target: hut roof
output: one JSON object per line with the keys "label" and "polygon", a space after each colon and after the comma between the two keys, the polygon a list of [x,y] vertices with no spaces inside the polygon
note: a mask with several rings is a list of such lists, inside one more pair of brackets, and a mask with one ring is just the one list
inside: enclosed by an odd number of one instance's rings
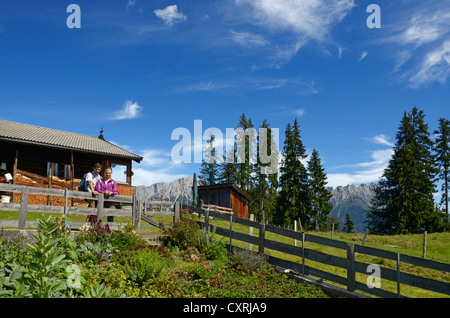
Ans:
{"label": "hut roof", "polygon": [[131,159],[139,163],[143,158],[102,139],[96,137],[63,131],[15,122],[0,120],[0,140],[10,141],[14,141],[26,144],[32,144],[64,149],[115,156],[123,158]]}

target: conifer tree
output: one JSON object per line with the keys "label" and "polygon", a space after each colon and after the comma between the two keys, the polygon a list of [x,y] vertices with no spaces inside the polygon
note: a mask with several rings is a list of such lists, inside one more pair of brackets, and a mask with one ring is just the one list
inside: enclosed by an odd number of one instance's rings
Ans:
{"label": "conifer tree", "polygon": [[235,166],[236,168],[235,172],[236,180],[237,185],[241,188],[248,191],[252,185],[253,180],[252,179],[253,165],[256,159],[255,144],[251,141],[256,141],[256,136],[253,124],[250,118],[247,118],[243,112],[240,118],[237,127],[237,132],[240,128],[243,132],[243,134],[237,133],[236,140],[236,156],[237,162]]}
{"label": "conifer tree", "polygon": [[306,150],[301,140],[300,131],[297,119],[295,119],[292,127],[288,122],[285,133],[285,139],[283,151],[283,158],[280,170],[279,185],[280,189],[277,201],[277,208],[273,220],[275,224],[292,226],[295,220],[300,219],[304,228],[311,228],[311,221],[308,214],[309,208],[308,183],[308,178],[307,171],[302,162],[306,157]]}
{"label": "conifer tree", "polygon": [[367,215],[368,221],[368,227],[371,232],[392,234],[405,233],[419,233],[425,230],[434,232],[439,226],[439,218],[434,208],[433,194],[435,190],[434,178],[436,173],[434,158],[431,152],[432,146],[427,125],[424,121],[424,113],[415,106],[409,114],[405,112],[396,135],[396,143],[393,156],[383,174],[375,193],[370,210]]}
{"label": "conifer tree", "polygon": [[324,230],[326,228],[325,224],[327,223],[329,214],[331,213],[332,207],[330,200],[332,196],[331,192],[326,188],[327,182],[327,177],[322,166],[318,151],[314,149],[308,162],[309,186],[310,198],[311,202],[310,215],[314,225],[314,229]]}
{"label": "conifer tree", "polygon": [[346,229],[347,233],[352,233],[354,230],[354,224],[348,212],[345,217],[344,224],[344,228]]}
{"label": "conifer tree", "polygon": [[213,185],[219,182],[219,161],[218,154],[214,145],[215,136],[210,135],[206,145],[202,162],[200,170],[200,174],[199,177],[202,181],[204,185]]}
{"label": "conifer tree", "polygon": [[442,182],[442,186],[441,191],[443,192],[442,197],[440,202],[443,206],[443,209],[446,214],[446,222],[449,222],[449,189],[450,167],[450,121],[444,118],[439,118],[439,124],[438,129],[433,132],[436,136],[435,145],[433,149],[436,155],[436,161],[438,166],[439,172],[439,177]]}
{"label": "conifer tree", "polygon": [[[261,162],[260,149],[260,143],[266,143],[267,149],[267,156],[275,155],[278,159],[278,153],[277,146],[272,137],[272,131],[269,127],[267,120],[264,120],[260,128],[265,128],[267,131],[266,139],[261,140],[261,135],[258,133],[257,144],[257,161],[253,168],[255,177],[253,179],[254,181],[248,193],[255,199],[250,205],[250,213],[256,215],[258,221],[262,221],[262,217],[259,212],[263,209],[265,214],[265,220],[271,220],[272,216],[274,212],[277,193],[278,182],[277,177],[278,173],[265,174],[263,168],[271,164],[270,162],[265,164]],[[275,170],[277,171],[277,166]],[[276,160],[277,164],[278,160]]]}

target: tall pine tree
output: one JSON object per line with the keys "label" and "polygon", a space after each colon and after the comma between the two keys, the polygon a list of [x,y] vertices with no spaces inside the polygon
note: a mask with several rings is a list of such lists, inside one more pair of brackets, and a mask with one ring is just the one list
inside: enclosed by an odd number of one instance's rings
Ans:
{"label": "tall pine tree", "polygon": [[330,200],[332,196],[331,192],[326,188],[327,182],[327,176],[322,166],[318,151],[314,149],[308,162],[309,186],[310,198],[311,202],[310,213],[314,229],[324,230],[328,229],[328,218],[332,208]]}
{"label": "tall pine tree", "polygon": [[433,132],[436,136],[435,145],[433,149],[436,155],[436,160],[439,170],[439,177],[442,182],[442,186],[441,191],[443,192],[442,197],[440,202],[443,206],[443,209],[446,214],[446,222],[449,222],[449,189],[450,167],[450,121],[444,118],[439,118],[439,124],[438,129]]}
{"label": "tall pine tree", "polygon": [[392,234],[405,233],[419,233],[425,230],[430,231],[436,231],[439,226],[439,218],[434,208],[433,194],[435,190],[434,178],[437,173],[434,162],[434,158],[431,151],[433,143],[430,139],[427,125],[424,121],[424,113],[415,106],[409,114],[405,112],[396,135],[396,143],[393,156],[383,174],[375,193],[371,208],[367,215],[368,227],[371,232]]}
{"label": "tall pine tree", "polygon": [[[257,221],[262,221],[262,215],[259,213],[264,209],[265,216],[265,220],[271,220],[274,213],[278,184],[278,172],[277,174],[278,167],[274,167],[275,173],[266,174],[264,168],[272,164],[273,163],[262,163],[260,153],[260,144],[265,143],[267,147],[267,157],[275,156],[278,159],[278,152],[277,147],[278,147],[272,137],[272,131],[269,127],[267,120],[264,120],[260,128],[263,128],[267,130],[266,138],[262,138],[261,134],[258,134],[257,143],[257,162],[253,167],[254,181],[251,188],[249,189],[249,193],[254,199],[249,208],[251,213],[257,216]],[[279,164],[277,159],[275,164]]]}
{"label": "tall pine tree", "polygon": [[282,225],[292,226],[295,220],[300,219],[304,228],[311,228],[311,220],[308,214],[309,208],[308,183],[308,178],[307,171],[302,162],[306,157],[306,150],[301,140],[299,124],[296,118],[292,126],[288,122],[285,133],[285,139],[283,151],[283,160],[280,168],[279,185],[280,189],[277,201],[277,208],[273,220],[275,224]]}
{"label": "tall pine tree", "polygon": [[214,145],[215,135],[210,135],[206,145],[200,171],[199,179],[200,177],[202,184],[207,185],[213,185],[219,182],[219,163],[221,158],[218,158],[218,154]]}

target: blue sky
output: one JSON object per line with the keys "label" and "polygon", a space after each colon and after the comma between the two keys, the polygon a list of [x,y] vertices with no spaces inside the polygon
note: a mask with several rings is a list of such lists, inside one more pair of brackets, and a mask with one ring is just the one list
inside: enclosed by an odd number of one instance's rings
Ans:
{"label": "blue sky", "polygon": [[[199,164],[173,162],[170,153],[178,141],[170,139],[172,132],[180,126],[194,132],[194,120],[201,120],[203,129],[216,127],[223,131],[236,126],[243,112],[258,127],[266,118],[272,128],[280,128],[281,150],[287,124],[299,119],[303,142],[309,153],[316,147],[327,173],[330,186],[376,182],[388,163],[402,114],[416,105],[425,112],[430,131],[436,129],[439,117],[450,118],[450,1],[320,0],[187,0],[31,1],[1,0],[0,8],[0,118],[40,126],[96,136],[103,126],[105,139],[144,157],[142,164],[134,164],[134,185],[168,182],[198,172]],[[72,14],[66,10],[71,3],[80,7],[81,28],[67,28],[67,18]],[[370,3],[380,7],[381,28],[368,28],[366,21],[373,11],[366,12]]]}

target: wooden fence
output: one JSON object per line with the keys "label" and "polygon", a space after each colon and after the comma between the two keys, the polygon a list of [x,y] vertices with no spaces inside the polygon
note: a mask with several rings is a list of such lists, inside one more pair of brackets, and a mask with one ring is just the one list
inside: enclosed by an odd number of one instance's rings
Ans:
{"label": "wooden fence", "polygon": [[[284,253],[298,257],[298,263],[269,255],[269,263],[275,266],[295,271],[304,276],[312,276],[335,283],[346,286],[347,290],[351,292],[362,291],[382,298],[404,297],[401,293],[401,284],[408,285],[435,292],[450,295],[450,283],[444,282],[422,277],[401,271],[400,264],[404,263],[439,271],[450,272],[450,264],[428,260],[421,258],[360,245],[289,230],[275,226],[256,222],[232,216],[188,206],[183,207],[204,216],[204,222],[200,222],[207,228],[211,228],[209,221],[210,217],[230,221],[229,229],[215,227],[215,233],[229,238],[229,245],[231,250],[234,239],[258,246],[258,253],[263,253],[268,249]],[[380,278],[394,282],[398,285],[396,293],[379,288],[369,287],[367,283],[361,283],[356,280],[356,272],[368,275],[373,273],[367,271],[370,265],[356,260],[356,253],[396,261],[396,270],[380,267]],[[305,265],[305,259],[344,269],[346,273],[346,277],[341,276],[322,270]],[[345,251],[346,258],[328,254],[305,247],[306,242],[322,245]],[[300,247],[265,238],[268,231],[301,242]],[[258,237],[233,231],[233,223],[241,224],[253,228],[259,229]]]}
{"label": "wooden fence", "polygon": [[[57,189],[37,187],[21,185],[0,184],[0,193],[21,193],[20,203],[14,203],[0,202],[0,210],[5,211],[19,211],[19,221],[0,220],[0,226],[7,227],[16,227],[20,229],[32,228],[36,225],[34,221],[27,221],[27,212],[56,213],[67,216],[70,215],[96,215],[98,220],[108,216],[127,218],[131,218],[136,231],[140,231],[141,219],[154,226],[162,227],[150,217],[157,215],[162,216],[174,216],[174,223],[178,218],[181,204],[178,202],[137,200],[135,196],[117,195],[110,197],[99,194],[95,196],[88,192],[76,191],[65,189]],[[58,197],[64,198],[64,205],[55,206],[38,204],[29,204],[29,195],[40,195]],[[80,199],[83,203],[85,199],[97,201],[97,207],[93,208],[81,206],[74,206],[69,204],[69,199]],[[104,202],[116,203],[121,208],[104,208]],[[80,228],[85,222],[71,222],[72,229]],[[111,227],[115,227],[114,222],[108,222]]]}
{"label": "wooden fence", "polygon": [[[55,213],[64,214],[65,216],[72,215],[96,215],[98,220],[106,216],[133,218],[133,224],[137,224],[136,215],[136,209],[137,203],[134,196],[128,196],[118,195],[110,197],[101,194],[94,196],[88,192],[74,191],[66,189],[58,189],[35,187],[20,185],[0,184],[0,192],[5,193],[21,193],[20,203],[14,203],[0,202],[0,210],[5,211],[19,211],[19,221],[14,221],[0,220],[0,224],[5,227],[16,227],[20,229],[35,227],[35,222],[27,221],[27,212]],[[29,204],[29,195],[39,195],[64,197],[64,204],[60,206],[54,206],[33,204]],[[81,206],[72,206],[68,204],[69,198],[82,200],[87,199],[97,201],[97,207],[93,208]],[[104,207],[104,202],[111,202],[121,205],[120,209]],[[72,228],[78,228],[86,222],[72,222]]]}

